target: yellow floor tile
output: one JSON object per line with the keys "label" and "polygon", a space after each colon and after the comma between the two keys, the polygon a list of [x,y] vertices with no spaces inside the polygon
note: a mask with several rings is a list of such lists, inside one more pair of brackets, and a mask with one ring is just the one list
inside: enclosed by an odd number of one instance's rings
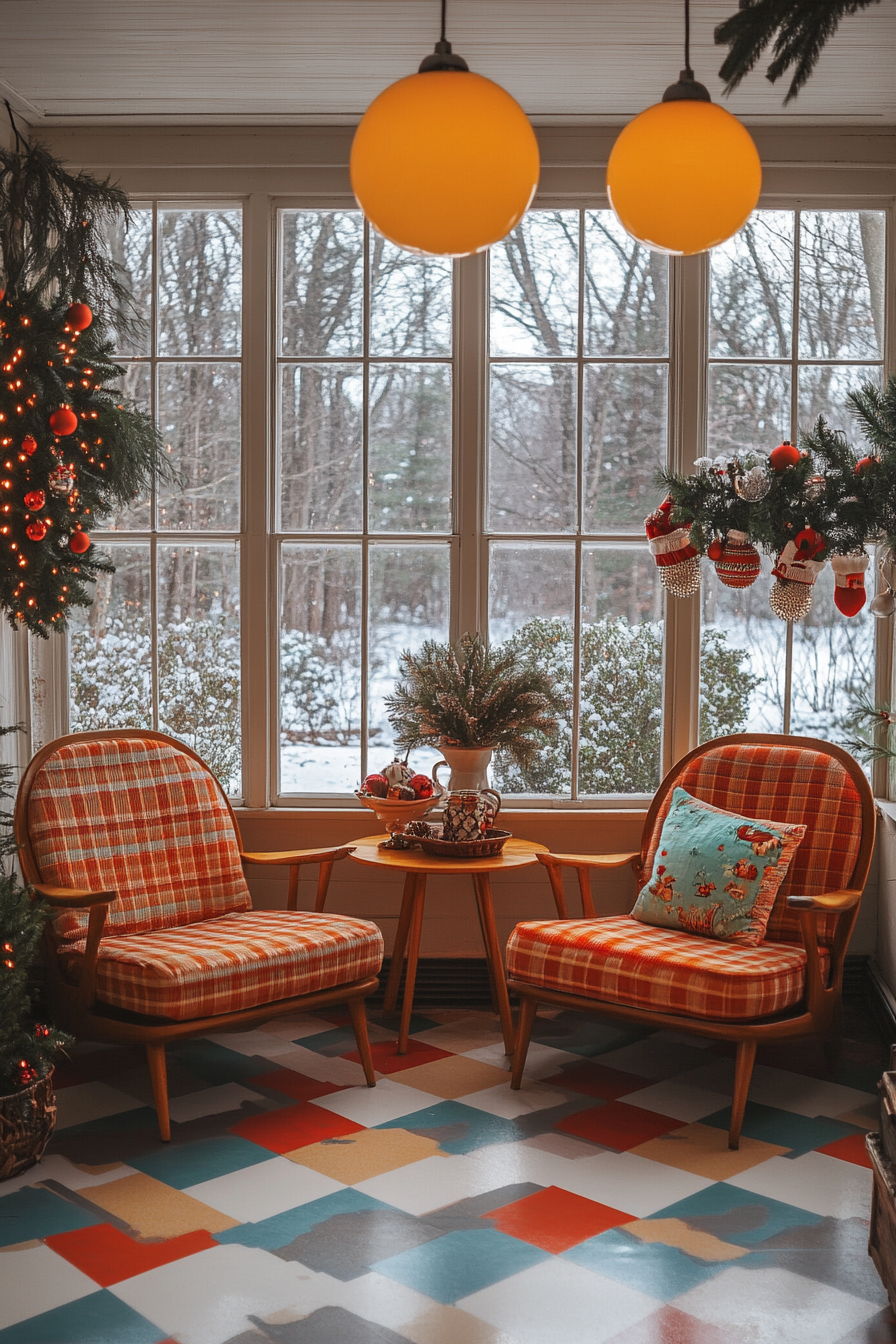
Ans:
{"label": "yellow floor tile", "polygon": [[878,1102],[874,1101],[856,1109],[841,1114],[835,1117],[838,1120],[871,1131],[880,1129],[880,1107]]}
{"label": "yellow floor tile", "polygon": [[[503,1040],[499,1018],[479,1014],[473,1017],[460,1015],[453,1020],[443,1022],[438,1026],[413,1035],[415,1039],[438,1048],[459,1053],[479,1049],[485,1046],[496,1044]],[[427,1012],[426,1016],[437,1016]]]}
{"label": "yellow floor tile", "polygon": [[227,1216],[184,1193],[166,1185],[147,1175],[140,1173],[91,1188],[86,1193],[91,1203],[127,1222],[138,1236],[145,1239],[170,1238],[202,1229],[215,1233],[238,1225],[238,1221]]}
{"label": "yellow floor tile", "polygon": [[741,1137],[738,1151],[728,1150],[728,1131],[694,1122],[631,1149],[633,1154],[718,1181],[732,1177],[773,1157],[785,1155],[790,1149],[762,1141]]}
{"label": "yellow floor tile", "polygon": [[413,1134],[401,1128],[380,1129],[371,1129],[360,1131],[334,1142],[316,1143],[287,1152],[283,1156],[296,1163],[313,1169],[345,1184],[351,1185],[437,1154],[439,1145],[436,1140]]}
{"label": "yellow floor tile", "polygon": [[503,1083],[509,1085],[509,1073],[495,1066],[459,1055],[400,1071],[396,1076],[404,1084],[446,1099],[453,1099]]}
{"label": "yellow floor tile", "polygon": [[725,1242],[710,1233],[693,1228],[679,1218],[639,1220],[619,1226],[616,1230],[626,1232],[644,1243],[657,1243],[679,1249],[692,1256],[711,1263],[726,1262],[741,1258],[749,1254],[749,1249]]}
{"label": "yellow floor tile", "polygon": [[514,1339],[490,1324],[455,1307],[436,1304],[426,1312],[401,1326],[401,1334],[414,1344],[517,1344]]}

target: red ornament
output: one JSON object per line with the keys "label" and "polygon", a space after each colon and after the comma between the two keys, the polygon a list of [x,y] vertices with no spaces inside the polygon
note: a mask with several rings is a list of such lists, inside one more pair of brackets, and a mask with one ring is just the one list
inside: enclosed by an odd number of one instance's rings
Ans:
{"label": "red ornament", "polygon": [[22,450],[29,456],[33,455],[38,446],[37,442],[32,435],[29,434],[25,436],[22,442]]}
{"label": "red ornament", "polygon": [[855,616],[862,608],[866,602],[865,575],[869,565],[869,556],[865,551],[843,555],[832,555],[831,565],[835,575],[835,586],[834,601],[838,609],[847,617]]}
{"label": "red ornament", "polygon": [[366,777],[362,785],[362,791],[373,796],[381,798],[386,798],[389,787],[388,783],[384,776],[380,774],[372,774]]}
{"label": "red ornament", "polygon": [[720,558],[715,563],[715,568],[721,582],[729,587],[737,589],[747,588],[754,583],[761,570],[761,561],[758,551],[749,541],[747,534],[731,528],[727,534],[727,539]]}
{"label": "red ornament", "polygon": [[854,474],[857,476],[862,475],[874,467],[879,466],[879,460],[876,456],[870,455],[858,460],[854,469]]}
{"label": "red ornament", "polygon": [[93,316],[92,311],[88,305],[82,302],[73,302],[66,312],[66,324],[74,330],[79,332],[87,329],[91,324]]}
{"label": "red ornament", "polygon": [[709,559],[715,562],[721,558],[724,550],[724,544],[720,538],[716,538],[711,542],[707,548],[707,555]]}
{"label": "red ornament", "polygon": [[801,459],[801,455],[798,449],[788,441],[784,441],[769,454],[769,464],[776,471],[782,471],[789,467],[796,465]]}
{"label": "red ornament", "polygon": [[39,1075],[37,1071],[24,1060],[18,1062],[20,1085],[27,1086],[38,1080]]}
{"label": "red ornament", "polygon": [[78,417],[69,407],[61,407],[52,413],[49,418],[49,425],[54,434],[59,437],[71,435],[78,429]]}
{"label": "red ornament", "polygon": [[38,512],[43,509],[46,501],[46,497],[44,491],[40,490],[33,490],[24,496],[24,503],[26,508],[33,512]]}
{"label": "red ornament", "polygon": [[47,528],[45,524],[38,520],[27,525],[25,531],[29,539],[34,542],[39,542],[43,540],[47,533]]}
{"label": "red ornament", "polygon": [[69,538],[69,548],[76,554],[82,554],[86,552],[92,544],[88,535],[78,528]]}
{"label": "red ornament", "polygon": [[41,1024],[35,1024],[35,1037],[38,1039],[48,1039],[51,1033],[51,1029],[48,1026]]}
{"label": "red ornament", "polygon": [[427,776],[423,774],[417,774],[412,776],[407,785],[412,789],[416,798],[421,799],[430,798],[433,794],[434,788],[432,780]]}

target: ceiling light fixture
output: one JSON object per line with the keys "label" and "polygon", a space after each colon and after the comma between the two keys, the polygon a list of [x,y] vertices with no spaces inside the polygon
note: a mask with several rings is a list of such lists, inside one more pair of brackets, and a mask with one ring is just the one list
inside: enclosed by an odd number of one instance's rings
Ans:
{"label": "ceiling light fixture", "polygon": [[359,124],[352,146],[350,165],[352,188],[369,222],[386,238],[408,250],[437,255],[462,256],[482,251],[508,234],[524,215],[536,191],[539,174],[539,154],[534,132],[520,105],[492,80],[470,72],[465,61],[454,53],[445,36],[446,0],[441,1],[441,37],[433,53],[422,61],[418,72],[391,85],[373,101]]}
{"label": "ceiling light fixture", "polygon": [[651,249],[675,255],[691,255],[715,247],[739,231],[755,207],[761,190],[761,165],[754,142],[745,127],[730,113],[712,103],[708,90],[695,80],[689,57],[690,35],[689,0],[685,0],[685,67],[676,83],[667,88],[660,103],[647,108],[625,127],[614,144],[607,167],[607,188],[612,206],[626,231]]}

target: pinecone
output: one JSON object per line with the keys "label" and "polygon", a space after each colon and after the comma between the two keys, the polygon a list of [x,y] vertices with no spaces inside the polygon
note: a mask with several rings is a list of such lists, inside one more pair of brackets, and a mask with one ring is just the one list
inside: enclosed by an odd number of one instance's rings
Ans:
{"label": "pinecone", "polygon": [[423,820],[415,820],[407,824],[404,831],[405,836],[411,838],[431,838],[433,834],[433,829],[428,823]]}

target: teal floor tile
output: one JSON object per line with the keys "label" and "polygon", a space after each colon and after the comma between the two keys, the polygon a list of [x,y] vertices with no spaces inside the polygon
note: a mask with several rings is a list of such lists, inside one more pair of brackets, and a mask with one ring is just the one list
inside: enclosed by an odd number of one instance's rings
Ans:
{"label": "teal floor tile", "polygon": [[517,1141],[528,1136],[512,1122],[455,1101],[445,1101],[379,1125],[374,1128],[401,1128],[437,1139],[443,1151],[455,1154],[465,1154],[491,1144]]}
{"label": "teal floor tile", "polygon": [[797,1207],[720,1182],[650,1215],[654,1219],[679,1218],[694,1228],[711,1234],[723,1241],[750,1248],[757,1248],[765,1241],[791,1227],[809,1227],[822,1221],[819,1216]]}
{"label": "teal floor tile", "polygon": [[339,1026],[313,1035],[297,1037],[296,1044],[326,1056],[338,1056],[357,1048],[356,1042],[353,1030],[350,1026],[346,1027]]}
{"label": "teal floor tile", "polygon": [[233,1081],[242,1082],[261,1072],[276,1067],[274,1063],[260,1056],[249,1056],[226,1048],[210,1040],[201,1039],[182,1042],[168,1046],[167,1051],[171,1059],[176,1061],[213,1085],[218,1085]]}
{"label": "teal floor tile", "polygon": [[257,1223],[247,1223],[215,1234],[215,1240],[222,1244],[236,1244],[273,1251],[285,1246],[317,1225],[336,1215],[371,1210],[388,1210],[390,1206],[351,1188],[347,1188]]}
{"label": "teal floor tile", "polygon": [[55,1137],[62,1141],[85,1134],[114,1134],[146,1130],[157,1131],[158,1125],[157,1114],[154,1108],[146,1106],[121,1112],[57,1130]]}
{"label": "teal floor tile", "polygon": [[178,1190],[270,1160],[276,1155],[271,1151],[236,1135],[225,1135],[216,1138],[164,1148],[160,1145],[155,1151],[130,1159],[130,1166]]}
{"label": "teal floor tile", "polygon": [[[786,1156],[795,1158],[849,1135],[864,1134],[864,1130],[852,1125],[822,1116],[812,1118],[754,1102],[748,1102],[745,1111],[742,1133],[746,1137],[782,1146],[791,1150]],[[728,1131],[731,1111],[729,1107],[703,1118],[700,1123]]]}
{"label": "teal floor tile", "polygon": [[166,1332],[144,1318],[110,1292],[102,1290],[55,1309],[30,1318],[16,1325],[0,1330],[0,1344],[156,1344],[166,1338]]}
{"label": "teal floor tile", "polygon": [[666,1302],[714,1277],[734,1263],[741,1263],[740,1259],[729,1262],[709,1262],[698,1259],[674,1247],[653,1243],[645,1244],[629,1234],[617,1229],[611,1229],[572,1248],[561,1257],[660,1300]]}
{"label": "teal floor tile", "polygon": [[0,1246],[10,1246],[101,1223],[105,1216],[94,1215],[85,1209],[45,1189],[33,1187],[25,1187],[0,1198]]}
{"label": "teal floor tile", "polygon": [[450,1304],[467,1295],[480,1290],[549,1258],[549,1254],[536,1247],[492,1229],[451,1232],[437,1239],[373,1264],[374,1270],[445,1304]]}

